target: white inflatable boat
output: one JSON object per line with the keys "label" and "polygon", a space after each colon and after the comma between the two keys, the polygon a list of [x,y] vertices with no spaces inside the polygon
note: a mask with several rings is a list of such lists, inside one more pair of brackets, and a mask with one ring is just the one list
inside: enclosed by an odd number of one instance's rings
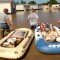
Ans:
{"label": "white inflatable boat", "polygon": [[30,44],[32,40],[34,35],[32,31],[32,30],[25,28],[21,28],[19,29],[15,29],[17,30],[13,31],[10,33],[5,37],[1,40],[0,41],[0,57],[4,58],[15,59],[22,57],[26,51]]}
{"label": "white inflatable boat", "polygon": [[[37,48],[37,50],[39,50],[40,52],[42,52],[42,53],[46,53],[46,54],[60,54],[60,29],[57,27],[55,26],[52,27],[54,28],[57,34],[57,35],[54,33],[55,35],[53,36],[54,37],[54,36],[57,36],[56,38],[53,39],[52,37],[45,40],[46,37],[47,37],[48,35],[47,36],[43,36],[42,33],[40,30],[41,30],[41,26],[39,26],[35,29],[35,44],[36,44],[36,48]],[[50,34],[51,34],[51,33]],[[53,33],[52,33],[53,34]],[[57,36],[58,35],[58,36]]]}

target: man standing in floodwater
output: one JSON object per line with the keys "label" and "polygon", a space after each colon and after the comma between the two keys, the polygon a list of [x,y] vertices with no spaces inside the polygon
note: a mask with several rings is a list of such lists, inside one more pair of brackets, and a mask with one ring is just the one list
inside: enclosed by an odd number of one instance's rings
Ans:
{"label": "man standing in floodwater", "polygon": [[36,27],[38,24],[39,17],[38,16],[36,13],[36,10],[34,9],[32,9],[32,13],[28,16],[28,21],[30,21],[30,23],[31,29],[37,28]]}
{"label": "man standing in floodwater", "polygon": [[8,9],[4,8],[6,9],[3,9],[3,13],[0,13],[0,26],[2,30],[3,28],[3,38],[4,36],[5,29],[7,32],[10,32],[10,29],[12,29],[12,25],[9,20],[9,18],[7,14],[8,13]]}

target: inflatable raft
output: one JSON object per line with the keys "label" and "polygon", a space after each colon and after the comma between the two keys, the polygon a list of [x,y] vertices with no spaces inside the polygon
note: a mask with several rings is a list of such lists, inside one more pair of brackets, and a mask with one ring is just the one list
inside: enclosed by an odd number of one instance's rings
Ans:
{"label": "inflatable raft", "polygon": [[17,29],[8,34],[8,35],[1,40],[0,41],[0,57],[4,58],[15,59],[22,57],[26,51],[30,44],[32,40],[34,35],[32,31],[32,30],[25,28],[19,28],[21,29]]}
{"label": "inflatable raft", "polygon": [[[39,31],[41,28],[41,26],[38,26],[35,30],[35,42],[37,50],[43,53],[50,54],[55,54],[60,53],[60,29],[58,27],[54,26],[53,26],[58,34],[59,35],[56,39],[55,37],[55,41],[46,41],[44,37],[42,36],[41,31]],[[57,41],[56,42],[56,40],[57,40]]]}

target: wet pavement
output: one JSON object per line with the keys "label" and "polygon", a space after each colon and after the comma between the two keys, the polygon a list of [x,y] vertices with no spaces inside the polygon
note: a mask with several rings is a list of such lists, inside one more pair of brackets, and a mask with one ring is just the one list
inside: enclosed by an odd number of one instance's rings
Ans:
{"label": "wet pavement", "polygon": [[[29,48],[27,52],[24,57],[20,58],[22,59],[16,59],[19,60],[60,60],[60,54],[52,55],[53,54],[48,55],[50,54],[44,54],[40,52],[36,49],[35,43],[35,39],[33,39],[33,40],[30,47]],[[15,14],[9,15],[10,18],[13,24],[13,29],[20,28],[30,28],[29,22],[27,22],[27,16],[28,16],[30,12],[24,12],[26,13],[22,12],[18,11],[20,12],[18,12]],[[58,12],[52,12],[54,13],[50,12],[46,12],[38,11],[37,12],[40,18],[39,23],[39,24],[43,22],[47,23],[45,22],[52,23],[52,24],[57,26],[60,27],[60,23],[59,25],[57,22],[60,18],[60,11]],[[0,60],[10,60],[8,59],[4,59],[0,58]]]}

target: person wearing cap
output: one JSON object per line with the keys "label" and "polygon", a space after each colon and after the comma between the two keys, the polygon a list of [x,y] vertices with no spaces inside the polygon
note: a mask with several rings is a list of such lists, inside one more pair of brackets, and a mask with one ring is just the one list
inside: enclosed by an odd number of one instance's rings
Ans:
{"label": "person wearing cap", "polygon": [[12,29],[12,25],[9,20],[9,18],[7,14],[8,13],[8,9],[6,7],[4,10],[3,8],[3,13],[0,13],[0,28],[3,29],[3,38],[4,36],[5,29],[7,32],[10,32],[10,29]]}
{"label": "person wearing cap", "polygon": [[32,13],[28,16],[28,21],[30,21],[30,23],[31,29],[37,28],[36,27],[38,24],[39,17],[38,16],[36,13],[36,10],[34,9],[32,9]]}

